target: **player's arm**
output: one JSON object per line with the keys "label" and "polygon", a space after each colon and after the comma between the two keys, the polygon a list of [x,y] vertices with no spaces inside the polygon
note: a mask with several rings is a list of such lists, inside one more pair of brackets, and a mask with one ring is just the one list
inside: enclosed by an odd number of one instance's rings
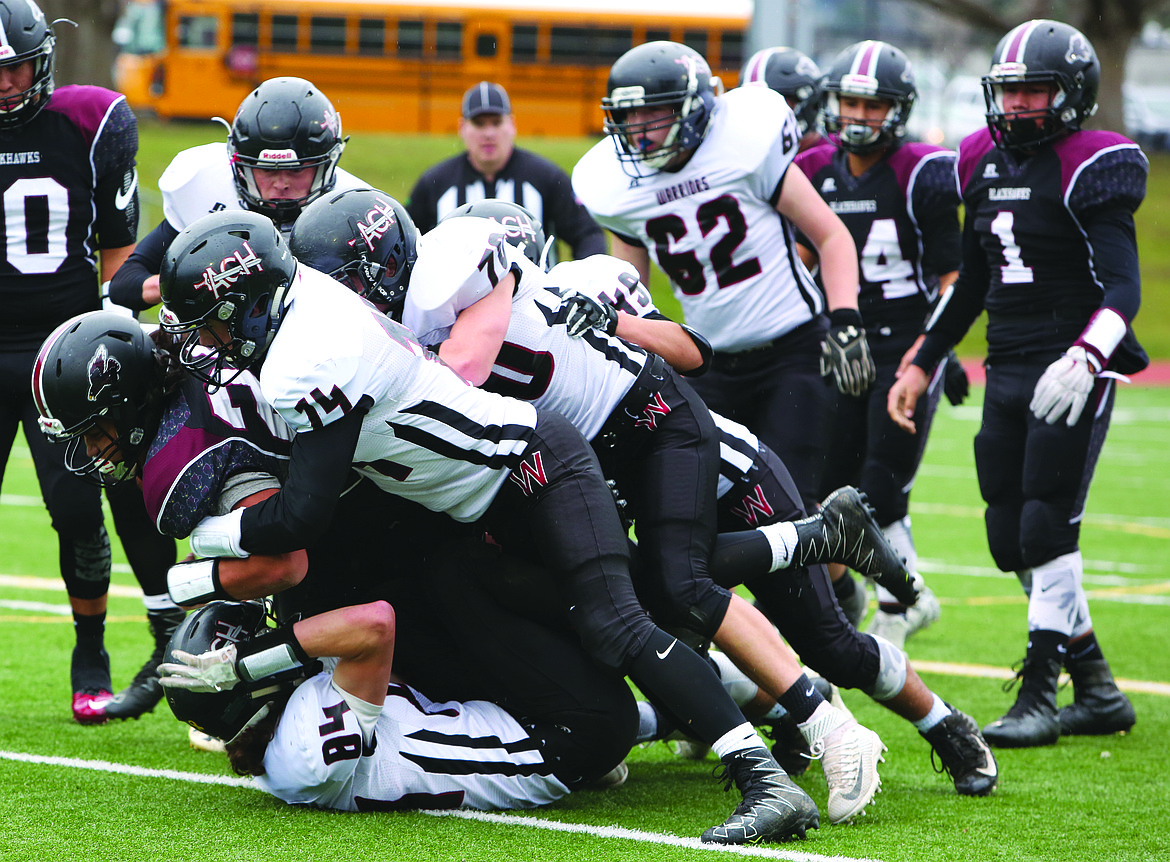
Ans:
{"label": "player's arm", "polygon": [[454,370],[473,385],[480,386],[487,380],[504,341],[511,315],[511,304],[516,285],[515,271],[509,271],[487,295],[459,313],[448,338],[439,346],[438,356]]}
{"label": "player's arm", "polygon": [[649,252],[644,246],[628,242],[614,233],[611,238],[612,248],[611,255],[631,264],[637,270],[639,278],[644,285],[650,285],[650,257]]}
{"label": "player's arm", "polygon": [[179,232],[165,219],[140,241],[119,269],[114,273],[109,286],[110,297],[115,303],[139,311],[160,303],[159,274],[166,250]]}
{"label": "player's arm", "polygon": [[856,247],[846,226],[820,196],[802,171],[791,168],[786,171],[775,207],[778,212],[790,220],[810,241],[820,262],[820,272],[829,310],[857,309],[859,276]]}
{"label": "player's arm", "polygon": [[682,375],[697,376],[705,372],[713,352],[707,340],[697,333],[665,317],[639,317],[619,310],[616,331],[617,336],[661,357]]}

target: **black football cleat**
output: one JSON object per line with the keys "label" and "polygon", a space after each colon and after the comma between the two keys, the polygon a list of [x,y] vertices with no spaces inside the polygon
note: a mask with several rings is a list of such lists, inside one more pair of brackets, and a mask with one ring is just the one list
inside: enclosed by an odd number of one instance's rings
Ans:
{"label": "black football cleat", "polygon": [[729,790],[733,782],[744,797],[730,817],[722,823],[706,830],[701,837],[703,843],[730,845],[756,844],[765,841],[780,841],[805,837],[808,828],[819,829],[819,813],[814,801],[787,776],[767,749],[760,747],[734,753],[724,760],[724,768],[720,776],[726,781],[725,790]]}

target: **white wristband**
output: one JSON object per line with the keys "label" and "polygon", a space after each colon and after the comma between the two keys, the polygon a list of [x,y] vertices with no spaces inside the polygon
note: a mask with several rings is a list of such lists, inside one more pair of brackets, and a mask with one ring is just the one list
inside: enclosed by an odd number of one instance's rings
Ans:
{"label": "white wristband", "polygon": [[226,515],[206,517],[195,529],[190,536],[192,550],[199,557],[218,557],[229,556],[245,558],[250,555],[240,547],[241,531],[241,523],[245,508],[241,507]]}
{"label": "white wristband", "polygon": [[1099,371],[1106,365],[1128,330],[1128,325],[1124,317],[1112,308],[1105,307],[1096,311],[1076,343],[1084,346],[1089,353],[1098,361],[1101,367],[1094,370]]}
{"label": "white wristband", "polygon": [[198,561],[178,563],[168,570],[167,579],[168,592],[172,601],[179,606],[188,606],[205,603],[216,598],[223,598],[217,590],[216,571],[217,559],[203,559]]}

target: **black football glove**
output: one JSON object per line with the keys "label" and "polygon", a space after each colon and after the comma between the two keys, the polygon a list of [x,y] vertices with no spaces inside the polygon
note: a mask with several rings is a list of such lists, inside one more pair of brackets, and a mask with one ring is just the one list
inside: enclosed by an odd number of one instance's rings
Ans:
{"label": "black football glove", "polygon": [[876,380],[876,368],[870,352],[860,314],[856,309],[837,309],[829,313],[830,326],[827,338],[823,341],[820,368],[822,376],[833,375],[837,388],[841,393],[855,397],[861,396]]}
{"label": "black football glove", "polygon": [[947,354],[943,383],[944,393],[950,403],[954,406],[958,406],[965,400],[969,393],[969,380],[966,372],[953,349]]}
{"label": "black football glove", "polygon": [[572,337],[581,337],[591,329],[598,329],[611,336],[616,334],[618,319],[617,309],[607,303],[600,303],[589,296],[579,292],[570,290],[562,294],[562,310],[568,333]]}

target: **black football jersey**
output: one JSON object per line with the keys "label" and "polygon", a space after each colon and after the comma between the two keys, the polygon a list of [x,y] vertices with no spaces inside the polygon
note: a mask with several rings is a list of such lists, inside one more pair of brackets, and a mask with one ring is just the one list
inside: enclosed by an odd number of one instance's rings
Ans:
{"label": "black football jersey", "polygon": [[9,134],[0,134],[0,190],[2,196],[0,243],[0,286],[5,312],[0,318],[0,351],[35,350],[56,325],[74,315],[99,308],[97,249],[127,247],[135,242],[139,216],[135,159],[138,145],[137,120],[120,94],[94,86],[65,86],[57,89],[41,112],[25,126]]}

